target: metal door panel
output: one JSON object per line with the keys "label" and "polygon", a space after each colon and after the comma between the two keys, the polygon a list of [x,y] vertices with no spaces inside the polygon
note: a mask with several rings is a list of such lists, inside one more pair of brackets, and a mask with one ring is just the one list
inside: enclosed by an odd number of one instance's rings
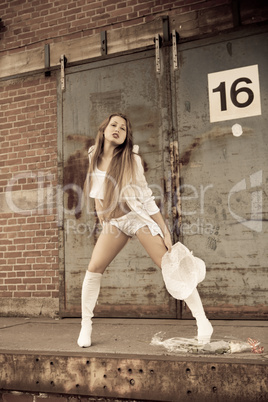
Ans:
{"label": "metal door panel", "polygon": [[[180,200],[182,210],[181,241],[207,262],[207,275],[205,280],[199,287],[205,306],[211,317],[220,318],[260,318],[267,315],[267,263],[268,259],[267,238],[267,214],[268,210],[267,195],[268,168],[267,163],[268,151],[267,130],[267,98],[268,90],[267,73],[268,69],[267,32],[241,38],[225,37],[218,43],[203,42],[196,44],[179,46],[179,68],[174,74],[176,98],[176,112],[178,124],[178,134],[180,169]],[[208,74],[258,64],[261,93],[262,115],[210,123],[208,89],[207,91]],[[232,133],[233,124],[241,124],[244,133],[236,138]],[[186,316],[190,313],[185,310],[182,316]]]}
{"label": "metal door panel", "polygon": [[[62,102],[63,114],[62,120],[64,179],[65,188],[64,199],[65,212],[64,217],[64,258],[65,262],[64,277],[64,305],[61,312],[63,316],[80,316],[80,302],[82,281],[95,243],[100,229],[95,217],[87,214],[84,207],[81,214],[75,214],[76,201],[72,197],[82,185],[87,167],[87,149],[96,136],[98,126],[107,115],[116,112],[122,112],[128,115],[132,122],[134,133],[134,143],[140,145],[140,152],[149,168],[147,178],[157,198],[163,196],[162,185],[164,176],[162,125],[160,103],[159,77],[156,76],[154,52],[144,52],[138,55],[117,57],[113,59],[95,62],[66,70],[66,90],[63,94]],[[137,317],[176,317],[176,301],[169,296],[164,287],[161,273],[153,263],[137,240],[132,238],[104,274],[98,304],[95,311],[95,316]],[[70,183],[77,185],[74,192],[68,190]]]}

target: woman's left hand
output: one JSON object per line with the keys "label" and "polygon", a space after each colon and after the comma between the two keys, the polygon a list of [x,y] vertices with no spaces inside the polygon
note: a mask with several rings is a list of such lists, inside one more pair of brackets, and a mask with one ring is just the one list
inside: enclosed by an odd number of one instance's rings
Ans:
{"label": "woman's left hand", "polygon": [[166,232],[164,235],[164,242],[166,247],[169,253],[170,251],[171,253],[172,243],[171,236],[169,232]]}

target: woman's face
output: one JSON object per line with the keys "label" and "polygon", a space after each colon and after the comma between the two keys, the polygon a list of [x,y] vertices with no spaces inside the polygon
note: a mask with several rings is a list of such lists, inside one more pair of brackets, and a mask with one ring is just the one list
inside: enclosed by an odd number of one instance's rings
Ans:
{"label": "woman's face", "polygon": [[125,119],[119,116],[113,116],[110,120],[106,128],[105,127],[104,133],[105,141],[107,141],[116,146],[123,144],[126,138],[127,134],[127,127]]}

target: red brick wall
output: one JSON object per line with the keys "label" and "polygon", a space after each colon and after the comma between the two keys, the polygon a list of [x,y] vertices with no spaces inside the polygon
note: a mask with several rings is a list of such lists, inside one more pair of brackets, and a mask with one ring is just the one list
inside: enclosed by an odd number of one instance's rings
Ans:
{"label": "red brick wall", "polygon": [[[2,55],[6,51],[19,51],[24,47],[30,48],[39,47],[42,42],[54,42],[70,38],[84,37],[103,30],[115,29],[144,23],[153,19],[162,14],[168,15],[181,14],[197,11],[201,14],[223,5],[230,5],[232,0],[150,0],[119,0],[115,1],[109,0],[30,0],[2,0],[0,6],[0,14],[4,27],[0,28],[0,42]],[[260,21],[267,20],[267,9],[266,0],[241,0],[241,24],[248,24]],[[213,24],[213,20],[207,20],[207,26]]]}
{"label": "red brick wall", "polygon": [[[56,89],[55,77],[32,76],[26,79],[0,82],[1,100],[1,122],[1,171],[0,188],[2,195],[2,207],[6,203],[2,210],[0,221],[0,261],[1,265],[0,278],[0,297],[58,297],[58,246],[56,216],[54,205],[47,205],[44,197],[47,192],[47,188],[55,188],[57,181],[57,154]],[[15,195],[22,191],[22,197],[26,197],[26,203],[18,203]],[[33,194],[39,189],[38,206],[35,199],[31,205],[31,189]],[[5,199],[9,184],[11,199]]]}
{"label": "red brick wall", "polygon": [[179,13],[183,13],[204,8],[208,9],[215,5],[226,4],[230,3],[230,0],[214,0],[210,1],[178,0],[175,1],[167,0],[150,1],[146,0],[119,0],[115,1],[107,0],[100,1],[88,0],[51,0],[34,0],[30,1],[24,0],[2,0],[0,7],[0,14],[6,29],[2,35],[1,42],[1,50],[16,49],[23,46],[40,47],[40,42],[49,40],[49,42],[62,40],[63,35],[66,39],[72,37],[82,37],[107,29],[114,29],[143,23],[154,18],[161,13],[167,14],[171,11]]}
{"label": "red brick wall", "polygon": [[[0,80],[0,122],[1,126],[0,139],[1,143],[0,212],[0,297],[8,299],[29,300],[36,298],[58,299],[58,259],[57,218],[55,206],[45,204],[43,211],[42,207],[31,207],[31,191],[42,199],[44,193],[50,188],[55,192],[57,181],[57,109],[56,77],[53,72],[49,78],[40,73],[26,77]],[[199,33],[213,32],[213,27],[218,26],[217,12],[220,19],[226,17],[219,14],[226,6],[230,12],[230,0],[160,0],[156,1],[140,0],[104,0],[100,1],[88,0],[2,0],[0,6],[0,16],[2,20],[0,27],[0,57],[37,48],[43,48],[44,44],[82,37],[89,36],[102,30],[116,29],[145,23],[162,15],[179,16],[195,11],[192,18],[202,18],[202,28]],[[256,12],[251,14],[252,1],[242,1],[242,21],[246,24],[267,19],[267,15],[263,12],[264,0],[254,1]],[[6,191],[11,179],[12,191],[17,194],[22,190],[21,197],[26,197],[25,203],[29,210],[25,213],[13,211],[7,204]],[[5,310],[6,314],[15,314],[20,312],[14,307],[14,311]],[[226,28],[232,27],[232,17],[229,18]]]}
{"label": "red brick wall", "polygon": [[143,23],[148,19],[153,18],[156,13],[163,12],[185,3],[184,1],[159,0],[159,1],[120,0],[114,1],[109,0],[97,1],[80,0],[76,1],[70,0],[60,0],[56,1],[42,0],[34,0],[30,2],[25,0],[2,0],[0,7],[1,17],[6,27],[1,42],[1,49],[12,49],[25,46],[39,47],[41,41],[59,41],[63,37],[80,37],[87,36],[100,30],[115,28]]}

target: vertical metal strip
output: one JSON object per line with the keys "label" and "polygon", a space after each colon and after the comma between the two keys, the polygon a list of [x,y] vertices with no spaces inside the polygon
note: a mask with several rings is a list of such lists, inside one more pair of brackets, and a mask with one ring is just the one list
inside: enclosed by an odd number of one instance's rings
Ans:
{"label": "vertical metal strip", "polygon": [[50,68],[50,46],[49,44],[45,44],[44,51],[44,56],[45,72],[45,76],[49,76],[51,75]]}
{"label": "vertical metal strip", "polygon": [[107,55],[107,33],[106,31],[102,31],[101,34],[101,55],[103,56]]}
{"label": "vertical metal strip", "polygon": [[61,55],[60,59],[61,69],[61,90],[64,91],[65,89],[66,84],[65,83],[65,68],[67,60],[65,56],[66,55]]}
{"label": "vertical metal strip", "polygon": [[178,62],[177,45],[177,37],[178,35],[175,29],[174,31],[173,29],[172,34],[172,42],[173,60],[173,69],[174,71],[178,69]]}
{"label": "vertical metal strip", "polygon": [[64,164],[63,137],[63,94],[61,84],[61,72],[59,72],[57,77],[58,81],[57,90],[57,116],[58,114],[57,123],[57,152],[58,174],[58,182],[56,192],[57,223],[58,229],[58,236],[59,258],[59,315],[62,316],[64,315],[66,301],[65,300],[65,251],[64,226],[63,184],[63,168]]}
{"label": "vertical metal strip", "polygon": [[161,38],[159,34],[157,34],[155,38],[155,54],[156,68],[156,72],[159,73],[161,72],[161,65],[160,52]]}
{"label": "vertical metal strip", "polygon": [[170,43],[170,34],[169,21],[169,17],[167,16],[163,16],[162,19],[163,35],[163,43],[166,44]]}
{"label": "vertical metal strip", "polygon": [[231,4],[233,19],[233,23],[234,27],[237,27],[241,25],[241,21],[240,4],[240,0],[232,0]]}
{"label": "vertical metal strip", "polygon": [[[175,148],[174,143],[173,117],[172,86],[172,73],[171,75],[172,67],[172,62],[171,53],[172,49],[171,44],[161,47],[161,74],[159,74],[160,107],[162,125],[161,129],[162,133],[163,165],[163,172],[165,193],[164,202],[163,216],[170,230],[173,241],[176,241],[176,232],[174,232],[175,225],[174,214],[174,191],[173,186],[174,164],[174,155],[173,148]],[[170,300],[170,304],[175,303],[175,318],[181,318],[181,308],[180,301],[175,299]]]}

